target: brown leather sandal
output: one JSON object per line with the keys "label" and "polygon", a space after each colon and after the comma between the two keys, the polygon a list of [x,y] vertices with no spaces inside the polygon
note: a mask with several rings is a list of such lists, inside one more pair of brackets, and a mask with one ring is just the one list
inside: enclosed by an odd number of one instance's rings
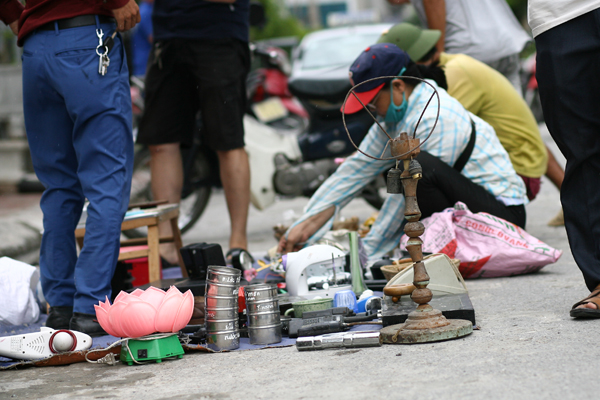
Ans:
{"label": "brown leather sandal", "polygon": [[[570,312],[570,316],[576,318],[600,318],[600,284],[591,292],[589,296],[573,305],[573,306]],[[581,305],[582,305],[592,303],[596,305],[598,309],[580,308],[576,308]]]}

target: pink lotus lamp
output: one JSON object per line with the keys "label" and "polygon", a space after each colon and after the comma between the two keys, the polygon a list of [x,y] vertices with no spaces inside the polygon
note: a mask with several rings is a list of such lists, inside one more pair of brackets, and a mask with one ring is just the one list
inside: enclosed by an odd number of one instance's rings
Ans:
{"label": "pink lotus lamp", "polygon": [[176,287],[172,286],[167,292],[151,286],[145,291],[137,289],[130,294],[122,291],[118,294],[111,306],[107,297],[105,302],[100,302],[95,308],[98,321],[103,329],[109,334],[116,337],[124,337],[135,338],[152,334],[156,332],[167,333],[176,333],[187,325],[192,316],[194,305],[193,295],[189,289],[183,295]]}

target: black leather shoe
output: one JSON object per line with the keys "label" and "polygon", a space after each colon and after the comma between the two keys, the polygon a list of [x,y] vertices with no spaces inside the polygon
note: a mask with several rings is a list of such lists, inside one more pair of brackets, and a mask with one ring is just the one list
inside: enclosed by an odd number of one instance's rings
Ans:
{"label": "black leather shoe", "polygon": [[73,313],[73,307],[61,306],[57,307],[50,307],[47,320],[46,321],[46,326],[56,330],[65,329],[69,329],[70,321],[72,317]]}
{"label": "black leather shoe", "polygon": [[108,335],[102,328],[96,319],[96,314],[90,314],[80,313],[74,312],[72,317],[70,321],[70,330],[81,332],[93,337]]}

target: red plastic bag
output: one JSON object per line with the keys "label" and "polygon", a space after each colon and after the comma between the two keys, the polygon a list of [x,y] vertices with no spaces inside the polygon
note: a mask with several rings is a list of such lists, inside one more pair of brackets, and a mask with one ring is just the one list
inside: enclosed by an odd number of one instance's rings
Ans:
{"label": "red plastic bag", "polygon": [[[472,213],[464,203],[457,202],[453,208],[449,208],[422,220],[426,228],[424,234],[420,237],[423,241],[423,251],[430,253],[443,253],[452,258],[457,258],[461,261],[459,269],[464,278],[484,278],[511,276],[534,272],[538,271],[546,265],[556,262],[562,255],[562,251],[555,249],[532,236],[519,227],[505,220],[484,212]],[[403,235],[400,242],[400,249],[405,250],[408,237]]]}

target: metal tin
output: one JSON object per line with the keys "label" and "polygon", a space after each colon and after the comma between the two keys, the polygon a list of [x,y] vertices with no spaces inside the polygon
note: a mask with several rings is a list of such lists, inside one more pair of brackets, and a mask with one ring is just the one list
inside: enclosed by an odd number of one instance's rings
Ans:
{"label": "metal tin", "polygon": [[280,318],[279,312],[278,311],[274,312],[258,313],[252,314],[248,314],[247,319],[248,323],[248,327],[258,327],[275,325],[281,323]]}
{"label": "metal tin", "polygon": [[282,326],[280,322],[279,324],[268,326],[253,327],[249,326],[248,331],[250,342],[250,344],[270,344],[277,343],[281,342],[282,338]]}
{"label": "metal tin", "polygon": [[241,278],[241,271],[237,269],[228,267],[216,266],[208,266],[207,273],[207,283],[217,283],[231,285],[239,285]]}
{"label": "metal tin", "polygon": [[207,275],[205,297],[205,320],[207,343],[208,347],[214,350],[232,350],[239,348],[239,340],[240,336],[238,324],[238,301],[239,285],[241,277],[241,271],[233,268],[218,266],[208,266]]}
{"label": "metal tin", "polygon": [[205,296],[221,296],[234,297],[232,296],[238,297],[239,288],[239,284],[232,284],[214,283],[216,282],[208,283],[207,281]]}
{"label": "metal tin", "polygon": [[205,305],[207,309],[224,308],[228,308],[235,309],[237,313],[238,305],[238,296],[210,296],[206,295],[205,298]]}
{"label": "metal tin", "polygon": [[262,301],[254,302],[247,302],[246,307],[248,315],[255,313],[264,312],[272,312],[276,311],[279,312],[279,307],[277,299],[267,299]]}
{"label": "metal tin", "polygon": [[233,332],[238,330],[238,322],[237,318],[233,319],[226,319],[220,320],[206,319],[206,328],[208,332],[224,332],[229,331]]}
{"label": "metal tin", "polygon": [[211,308],[207,307],[205,310],[205,319],[221,320],[225,320],[234,319],[238,317],[238,310],[233,308]]}
{"label": "metal tin", "polygon": [[277,289],[276,285],[268,284],[255,284],[244,287],[244,291],[246,302],[254,302],[267,299],[272,299],[277,298]]}
{"label": "metal tin", "polygon": [[213,350],[233,350],[239,348],[240,334],[237,330],[235,331],[207,332],[207,347]]}
{"label": "metal tin", "polygon": [[282,325],[280,321],[279,307],[277,296],[277,288],[275,285],[263,284],[245,286],[245,294],[248,324],[248,333],[251,344],[269,344],[282,342]]}

